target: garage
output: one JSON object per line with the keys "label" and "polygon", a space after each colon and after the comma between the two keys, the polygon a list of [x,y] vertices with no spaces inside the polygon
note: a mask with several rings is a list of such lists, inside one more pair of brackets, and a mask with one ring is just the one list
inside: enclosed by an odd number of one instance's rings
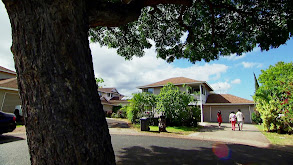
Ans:
{"label": "garage", "polygon": [[229,116],[232,111],[233,111],[236,113],[239,108],[244,115],[245,117],[245,123],[252,123],[251,118],[251,114],[253,106],[249,105],[205,105],[204,108],[204,112],[207,112],[205,113],[204,114],[204,121],[215,122],[217,122],[217,114],[219,110],[221,111],[222,115],[223,122],[229,122]]}
{"label": "garage", "polygon": [[16,105],[20,105],[21,103],[20,98],[18,92],[12,93],[12,91],[8,92],[0,92],[3,94],[1,102],[1,111],[10,113],[14,113],[15,107]]}
{"label": "garage", "polygon": [[203,117],[205,122],[217,122],[217,113],[220,109],[222,116],[223,122],[229,122],[229,116],[232,111],[237,112],[239,108],[244,115],[245,117],[245,123],[252,123],[251,116],[252,112],[254,111],[254,107],[255,105],[253,101],[248,100],[235,96],[228,94],[213,94],[208,96],[208,98],[206,102],[203,106],[203,113],[204,117]]}

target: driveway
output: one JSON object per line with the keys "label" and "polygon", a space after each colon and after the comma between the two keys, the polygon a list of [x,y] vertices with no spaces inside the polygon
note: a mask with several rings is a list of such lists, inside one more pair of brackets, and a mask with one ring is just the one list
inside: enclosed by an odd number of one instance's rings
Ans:
{"label": "driveway", "polygon": [[221,128],[218,127],[218,123],[211,123],[205,122],[203,123],[198,123],[204,128],[199,132],[198,132],[188,135],[191,138],[201,140],[217,141],[233,143],[238,144],[242,144],[255,146],[260,147],[268,147],[270,144],[269,140],[252,124],[244,124],[243,129],[242,131],[238,131],[238,126],[237,126],[235,131],[232,131],[232,128],[230,123],[222,123]]}

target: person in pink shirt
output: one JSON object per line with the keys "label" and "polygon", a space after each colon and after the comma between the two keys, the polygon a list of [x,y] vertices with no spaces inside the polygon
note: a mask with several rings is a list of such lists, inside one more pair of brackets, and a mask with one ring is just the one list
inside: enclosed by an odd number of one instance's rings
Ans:
{"label": "person in pink shirt", "polygon": [[232,125],[232,130],[235,131],[236,118],[237,118],[234,112],[233,110],[229,116],[229,119]]}

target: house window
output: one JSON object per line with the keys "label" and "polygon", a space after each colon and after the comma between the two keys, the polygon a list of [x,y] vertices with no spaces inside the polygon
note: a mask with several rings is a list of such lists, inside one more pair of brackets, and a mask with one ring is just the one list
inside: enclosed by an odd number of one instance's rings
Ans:
{"label": "house window", "polygon": [[154,93],[154,88],[148,88],[148,92],[152,94]]}
{"label": "house window", "polygon": [[203,95],[206,95],[206,91],[204,87],[203,89],[203,86],[201,86],[201,90]]}
{"label": "house window", "polygon": [[112,97],[112,94],[111,93],[107,93],[107,97]]}
{"label": "house window", "polygon": [[148,92],[148,89],[144,88],[146,89],[142,89],[143,92]]}
{"label": "house window", "polygon": [[190,94],[199,93],[200,90],[195,88],[191,88],[190,90],[189,88],[189,92]]}

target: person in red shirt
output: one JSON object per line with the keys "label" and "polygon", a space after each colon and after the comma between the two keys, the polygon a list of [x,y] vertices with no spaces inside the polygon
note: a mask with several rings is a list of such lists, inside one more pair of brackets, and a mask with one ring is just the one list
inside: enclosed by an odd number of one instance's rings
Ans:
{"label": "person in red shirt", "polygon": [[222,118],[221,111],[219,110],[217,114],[217,120],[219,124],[219,128],[221,128]]}

